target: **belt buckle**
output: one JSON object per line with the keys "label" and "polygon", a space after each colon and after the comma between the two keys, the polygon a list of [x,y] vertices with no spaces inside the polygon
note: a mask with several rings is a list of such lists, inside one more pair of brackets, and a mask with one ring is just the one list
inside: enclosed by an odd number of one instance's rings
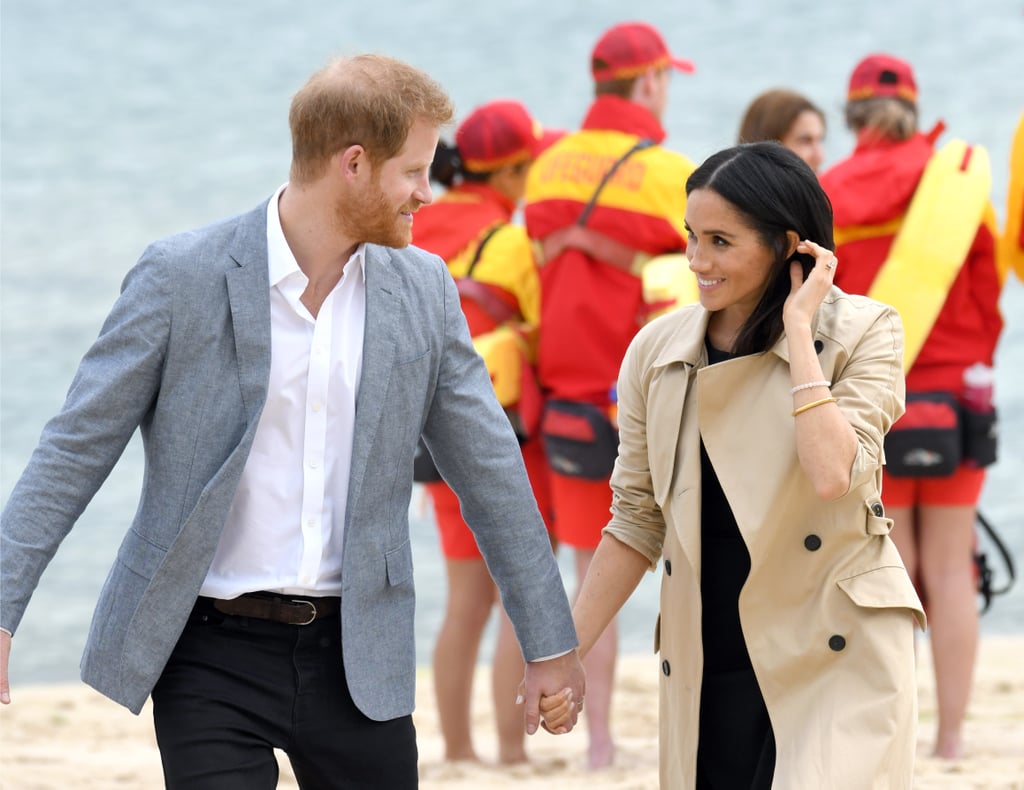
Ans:
{"label": "belt buckle", "polygon": [[292,599],[291,603],[300,604],[305,604],[309,606],[311,610],[311,614],[308,620],[303,622],[295,623],[296,625],[303,626],[308,625],[314,622],[317,616],[317,609],[315,605],[312,601],[299,599]]}

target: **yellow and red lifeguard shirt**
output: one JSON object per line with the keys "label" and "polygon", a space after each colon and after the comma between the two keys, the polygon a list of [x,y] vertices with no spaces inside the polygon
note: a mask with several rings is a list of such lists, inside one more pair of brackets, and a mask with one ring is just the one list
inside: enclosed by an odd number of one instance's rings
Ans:
{"label": "yellow and red lifeguard shirt", "polygon": [[[538,366],[541,383],[551,397],[607,405],[626,348],[646,317],[641,277],[569,247],[541,266],[541,325]],[[561,139],[539,157],[529,171],[524,208],[527,231],[532,240],[543,240],[551,233],[575,224],[611,166],[643,138],[661,144],[666,134],[657,119],[641,105],[613,96],[601,96],[592,104],[580,130]],[[696,165],[680,154],[655,145],[636,151],[621,165],[600,193],[585,226],[642,254],[653,256],[685,250],[685,182]]]}
{"label": "yellow and red lifeguard shirt", "polygon": [[[823,174],[820,182],[832,202],[835,228],[836,254],[841,262],[835,273],[835,284],[848,293],[867,294],[882,266],[928,162],[935,150],[927,135],[918,134],[903,142],[860,139],[853,153]],[[989,206],[969,251],[932,328],[907,377],[907,390],[918,391],[941,389],[960,394],[964,369],[979,360],[990,365],[1003,323],[997,306],[1002,285],[995,258],[996,231],[994,210]]]}
{"label": "yellow and red lifeguard shirt", "polygon": [[[494,295],[521,317],[521,322],[535,328],[539,321],[540,283],[525,228],[510,223],[516,205],[492,187],[478,183],[462,183],[449,190],[432,203],[416,211],[413,229],[413,244],[444,258],[454,279],[466,277],[481,242],[491,230],[500,225],[488,240],[472,272],[472,279],[487,286]],[[496,321],[471,299],[463,299],[463,308],[473,337],[496,328]]]}

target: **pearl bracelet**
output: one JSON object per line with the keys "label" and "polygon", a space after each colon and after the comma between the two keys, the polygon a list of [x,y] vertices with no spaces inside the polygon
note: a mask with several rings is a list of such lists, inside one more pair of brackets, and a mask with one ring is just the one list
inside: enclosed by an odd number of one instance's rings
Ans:
{"label": "pearl bracelet", "polygon": [[830,387],[832,382],[824,380],[820,380],[818,381],[813,381],[794,386],[791,390],[791,395],[794,395],[798,392],[803,390],[821,386],[822,387]]}

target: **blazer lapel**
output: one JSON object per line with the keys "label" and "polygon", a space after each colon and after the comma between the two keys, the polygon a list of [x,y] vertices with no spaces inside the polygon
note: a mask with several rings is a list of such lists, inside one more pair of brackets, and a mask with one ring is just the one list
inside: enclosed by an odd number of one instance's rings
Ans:
{"label": "blazer lapel", "polygon": [[252,424],[265,402],[269,379],[271,346],[268,256],[266,226],[266,202],[257,209],[245,216],[237,231],[231,255],[239,267],[227,273],[226,278],[242,400],[248,422]]}
{"label": "blazer lapel", "polygon": [[366,313],[361,372],[356,402],[352,459],[350,477],[348,514],[351,515],[367,470],[368,461],[375,434],[379,425],[395,357],[397,334],[396,316],[401,304],[400,283],[390,265],[390,255],[386,248],[368,244],[364,248],[365,261]]}

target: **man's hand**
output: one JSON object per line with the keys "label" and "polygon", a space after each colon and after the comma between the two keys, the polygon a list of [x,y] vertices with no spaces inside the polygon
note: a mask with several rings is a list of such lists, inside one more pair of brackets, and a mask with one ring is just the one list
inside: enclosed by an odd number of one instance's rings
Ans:
{"label": "man's hand", "polygon": [[564,695],[569,709],[567,718],[554,732],[570,732],[575,724],[583,702],[585,691],[585,674],[576,649],[567,654],[551,659],[527,663],[521,696],[525,705],[526,732],[531,735],[535,733],[540,722],[540,700],[542,696],[549,697]]}
{"label": "man's hand", "polygon": [[9,659],[12,637],[6,631],[0,630],[0,703],[5,704],[9,704],[11,700],[9,691],[8,670]]}

